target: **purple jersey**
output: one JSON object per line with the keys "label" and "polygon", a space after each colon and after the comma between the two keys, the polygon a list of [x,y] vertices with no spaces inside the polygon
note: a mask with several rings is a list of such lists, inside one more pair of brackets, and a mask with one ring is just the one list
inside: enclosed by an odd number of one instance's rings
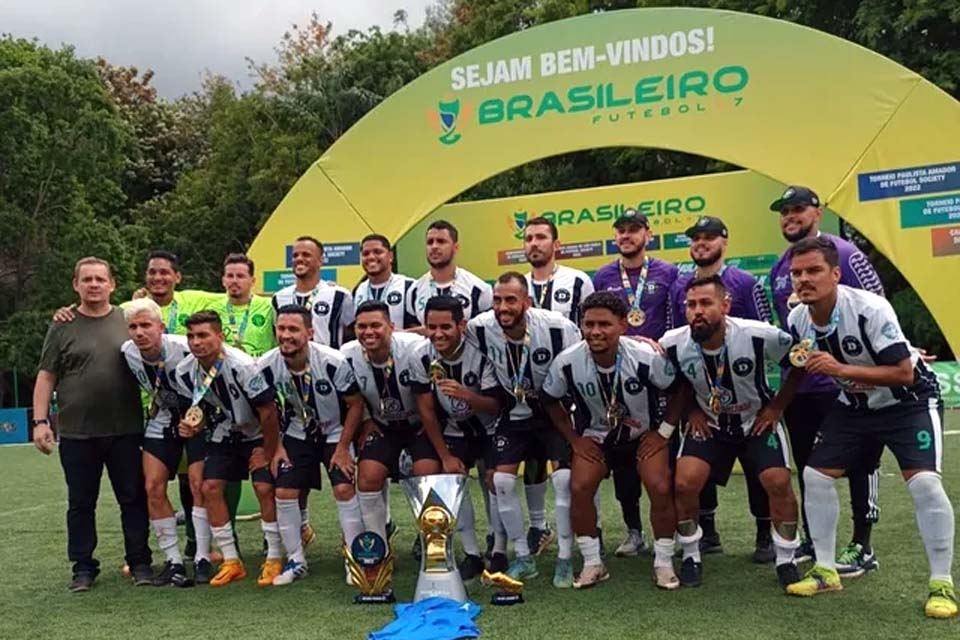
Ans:
{"label": "purple jersey", "polygon": [[[678,268],[672,264],[650,257],[649,259],[646,285],[640,300],[640,307],[647,317],[640,327],[629,326],[626,335],[638,335],[658,340],[666,331],[674,326],[669,299],[670,288],[678,277]],[[623,288],[618,259],[596,271],[593,278],[595,292],[606,290],[619,294],[629,306],[628,292]],[[642,267],[626,269],[631,287],[636,288]]]}
{"label": "purple jersey", "polygon": [[[821,233],[820,236],[833,242],[838,250],[841,275],[840,283],[854,288],[861,289],[883,296],[884,292],[882,284],[878,275],[863,252],[850,242],[833,235]],[[770,281],[775,309],[782,327],[788,329],[787,319],[791,309],[797,305],[796,297],[791,305],[790,300],[793,291],[790,275],[790,262],[792,251],[789,247],[771,269]],[[797,393],[808,393],[834,391],[838,389],[830,377],[818,375],[810,375],[805,378]]]}
{"label": "purple jersey", "polygon": [[[763,286],[753,275],[734,266],[724,265],[719,274],[731,298],[730,316],[745,319],[757,320],[772,323],[772,311]],[[673,327],[686,326],[685,310],[686,286],[694,279],[695,271],[690,271],[679,276],[670,291],[671,304],[673,312]]]}

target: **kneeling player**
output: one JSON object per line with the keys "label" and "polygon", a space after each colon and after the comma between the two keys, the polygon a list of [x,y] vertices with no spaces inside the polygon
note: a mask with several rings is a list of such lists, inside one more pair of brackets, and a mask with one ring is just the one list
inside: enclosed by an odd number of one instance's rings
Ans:
{"label": "kneeling player", "polygon": [[788,587],[790,595],[807,596],[843,589],[834,564],[839,505],[835,482],[849,466],[861,461],[865,452],[885,445],[895,456],[914,502],[916,518],[929,561],[930,579],[925,614],[938,619],[955,617],[959,609],[951,575],[955,525],[952,505],[941,484],[942,406],[936,379],[904,336],[893,308],[884,297],[839,284],[838,251],[831,241],[817,237],[801,241],[793,246],[790,270],[794,288],[801,302],[789,315],[790,330],[800,342],[790,356],[794,362],[811,373],[832,376],[842,391],[824,424],[805,471],[806,513],[818,561],[803,580]]}
{"label": "kneeling player", "polygon": [[[632,469],[636,465],[651,502],[651,519],[656,538],[655,546],[654,579],[659,588],[674,589],[680,586],[672,563],[675,520],[668,447],[660,446],[638,462],[638,446],[659,423],[658,394],[674,383],[673,366],[648,344],[625,338],[627,307],[619,296],[605,291],[589,294],[582,304],[582,331],[584,339],[559,354],[553,362],[543,388],[545,408],[554,424],[571,444],[573,451],[571,466],[571,521],[584,561],[583,570],[574,583],[575,588],[587,588],[607,579],[609,575],[600,557],[594,498],[600,483],[615,467]],[[562,400],[572,396],[583,423],[575,431]]]}
{"label": "kneeling player", "polygon": [[792,489],[786,438],[779,422],[783,409],[792,396],[800,376],[790,375],[775,398],[768,385],[765,373],[765,360],[784,363],[793,341],[790,335],[766,323],[729,317],[730,302],[725,285],[718,275],[693,280],[687,285],[685,309],[688,326],[667,332],[661,341],[678,373],[690,387],[706,421],[691,419],[691,432],[683,438],[676,467],[675,485],[678,538],[684,550],[680,579],[682,586],[699,586],[703,577],[699,543],[702,533],[697,521],[700,493],[709,478],[725,487],[735,459],[739,458],[744,467],[756,473],[769,498],[778,579],[783,588],[799,579],[793,553],[800,543],[797,534],[798,506]]}
{"label": "kneeling player", "polygon": [[[349,546],[363,530],[359,504],[353,485],[353,458],[349,443],[363,416],[363,403],[354,374],[346,359],[339,351],[312,341],[313,331],[310,311],[298,305],[286,305],[278,309],[275,328],[279,346],[263,355],[258,364],[268,385],[276,388],[282,397],[284,433],[271,465],[276,481],[277,523],[288,558],[281,573],[273,579],[273,585],[287,585],[307,574],[307,563],[303,552],[301,531],[300,494],[320,486],[320,464],[325,465],[333,491],[345,543]],[[347,432],[345,449],[337,449],[343,432]]]}

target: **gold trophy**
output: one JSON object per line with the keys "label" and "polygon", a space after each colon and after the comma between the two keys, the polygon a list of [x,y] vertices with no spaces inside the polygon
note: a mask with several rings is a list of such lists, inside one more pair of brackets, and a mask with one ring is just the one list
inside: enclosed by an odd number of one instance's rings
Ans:
{"label": "gold trophy", "polygon": [[387,542],[377,532],[365,531],[356,537],[351,545],[344,544],[343,552],[350,574],[352,584],[361,590],[354,598],[354,604],[388,604],[396,601],[391,586],[394,568],[394,556]]}

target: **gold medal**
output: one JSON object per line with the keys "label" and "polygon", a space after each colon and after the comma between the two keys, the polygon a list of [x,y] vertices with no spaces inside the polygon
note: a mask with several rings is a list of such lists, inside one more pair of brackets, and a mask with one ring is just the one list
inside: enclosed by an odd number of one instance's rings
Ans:
{"label": "gold medal", "polygon": [[183,420],[190,428],[195,430],[198,429],[204,420],[204,415],[202,410],[198,406],[194,405],[189,408],[185,413]]}
{"label": "gold medal", "polygon": [[805,367],[807,361],[813,350],[814,345],[812,340],[808,338],[791,347],[789,354],[789,361],[794,367],[801,368]]}
{"label": "gold medal", "polygon": [[639,327],[643,325],[646,319],[645,313],[642,309],[634,308],[629,311],[627,317],[628,324],[633,327]]}
{"label": "gold medal", "polygon": [[796,292],[790,294],[787,300],[787,306],[789,310],[791,310],[800,304],[800,300]]}
{"label": "gold medal", "polygon": [[712,391],[708,402],[710,410],[714,413],[719,414],[723,407],[721,398],[719,393],[716,390]]}
{"label": "gold medal", "polygon": [[435,360],[430,363],[429,370],[430,378],[433,383],[437,383],[447,377],[446,371],[440,360]]}
{"label": "gold medal", "polygon": [[619,427],[623,414],[620,405],[616,404],[611,404],[607,406],[606,417],[608,425],[611,429],[615,429]]}

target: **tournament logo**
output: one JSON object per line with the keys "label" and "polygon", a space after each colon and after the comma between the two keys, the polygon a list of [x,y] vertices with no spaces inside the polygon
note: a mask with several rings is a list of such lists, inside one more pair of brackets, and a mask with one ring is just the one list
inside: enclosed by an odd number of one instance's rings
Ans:
{"label": "tournament logo", "polygon": [[476,386],[478,382],[478,376],[475,372],[471,371],[465,374],[463,380],[463,384],[466,386]]}
{"label": "tournament logo", "polygon": [[325,380],[318,380],[315,384],[315,389],[318,394],[323,395],[329,395],[332,391],[332,386],[329,381]]}
{"label": "tournament logo", "polygon": [[450,398],[450,401],[452,412],[457,418],[463,418],[472,414],[472,409],[469,403],[465,400],[458,398]]}
{"label": "tournament logo", "polygon": [[895,340],[899,337],[900,333],[895,323],[891,321],[887,321],[883,326],[881,330],[882,335],[891,340]]}
{"label": "tournament logo", "polygon": [[330,311],[330,307],[328,303],[323,301],[318,301],[314,306],[314,312],[318,315],[327,315]]}
{"label": "tournament logo", "polygon": [[257,394],[267,389],[267,382],[262,374],[258,373],[251,378],[248,384],[249,388],[252,393]]}
{"label": "tournament logo", "polygon": [[565,289],[558,289],[554,294],[554,300],[559,303],[566,303],[570,301],[571,295],[569,291]]}
{"label": "tournament logo", "polygon": [[750,358],[744,357],[735,360],[732,365],[732,369],[738,376],[746,376],[753,372],[754,364]]}
{"label": "tournament logo", "polygon": [[365,531],[355,537],[350,550],[354,560],[362,567],[371,567],[379,565],[387,554],[387,547],[385,542],[379,534],[371,531]]}
{"label": "tournament logo", "polygon": [[461,115],[463,121],[469,120],[469,107],[465,104],[462,108],[459,98],[447,101],[442,101],[438,102],[436,111],[434,117],[434,123],[438,124],[440,129],[440,135],[437,139],[444,145],[449,146],[454,144],[460,140],[462,136],[457,130],[459,124],[461,120]]}
{"label": "tournament logo", "polygon": [[628,394],[632,395],[636,395],[640,393],[642,386],[639,380],[635,376],[627,379],[624,383],[624,389]]}
{"label": "tournament logo", "polygon": [[860,341],[855,336],[845,336],[841,342],[841,346],[845,354],[853,356],[859,355],[863,351],[863,347]]}
{"label": "tournament logo", "polygon": [[266,321],[265,317],[261,314],[254,314],[251,318],[253,325],[257,327],[261,327],[265,325]]}
{"label": "tournament logo", "polygon": [[384,398],[384,413],[389,416],[395,416],[402,413],[403,408],[402,403],[399,399],[393,398]]}
{"label": "tournament logo", "polygon": [[526,223],[529,215],[527,211],[518,211],[513,213],[512,218],[508,218],[507,223],[513,234],[513,237],[518,240],[523,240],[524,238]]}
{"label": "tournament logo", "polygon": [[541,365],[545,364],[550,361],[551,356],[551,352],[547,349],[542,347],[535,350],[534,351],[531,357],[532,361],[536,364]]}
{"label": "tournament logo", "polygon": [[399,304],[402,300],[402,294],[397,291],[393,291],[388,294],[386,301],[389,305],[395,305]]}

